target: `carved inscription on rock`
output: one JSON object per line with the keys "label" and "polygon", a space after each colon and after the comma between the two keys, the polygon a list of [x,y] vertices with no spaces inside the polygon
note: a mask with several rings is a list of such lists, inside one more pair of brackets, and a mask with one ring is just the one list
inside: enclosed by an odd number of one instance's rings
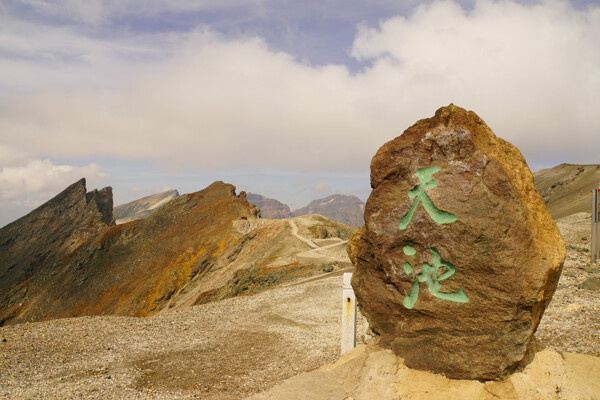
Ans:
{"label": "carved inscription on rock", "polygon": [[382,344],[401,356],[409,367],[434,371],[457,379],[497,379],[511,372],[522,363],[531,346],[533,335],[556,287],[565,257],[564,243],[533,184],[533,177],[519,151],[509,143],[497,137],[475,113],[452,105],[439,109],[433,117],[419,121],[400,136],[381,147],[371,162],[371,194],[365,206],[365,226],[349,247],[355,267],[352,283],[359,306]]}

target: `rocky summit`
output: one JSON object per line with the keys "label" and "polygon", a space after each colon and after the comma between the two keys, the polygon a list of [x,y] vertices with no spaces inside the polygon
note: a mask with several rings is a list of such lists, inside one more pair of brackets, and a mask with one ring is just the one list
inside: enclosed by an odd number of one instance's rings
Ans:
{"label": "rocky summit", "polygon": [[391,348],[411,368],[441,373],[450,378],[489,380],[499,379],[531,359],[529,350],[533,347],[533,335],[556,288],[565,257],[565,246],[554,221],[548,213],[533,183],[533,176],[519,151],[511,144],[495,136],[491,129],[473,112],[451,105],[437,110],[434,117],[421,120],[378,150],[371,163],[371,193],[365,208],[365,227],[347,245],[356,268],[352,282],[360,308],[383,347]]}

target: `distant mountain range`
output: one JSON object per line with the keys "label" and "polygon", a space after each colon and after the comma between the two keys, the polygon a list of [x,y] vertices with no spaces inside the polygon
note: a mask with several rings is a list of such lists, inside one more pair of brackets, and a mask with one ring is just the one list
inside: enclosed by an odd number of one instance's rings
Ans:
{"label": "distant mountain range", "polygon": [[162,205],[179,196],[179,192],[176,190],[170,190],[164,192],[144,197],[131,202],[114,207],[113,214],[117,224],[119,224],[146,217],[158,209]]}
{"label": "distant mountain range", "polygon": [[[322,199],[314,200],[308,205],[292,212],[289,206],[275,199],[252,193],[247,193],[246,198],[250,204],[257,206],[261,212],[261,217],[267,219],[282,219],[313,214],[318,214],[353,227],[361,227],[364,223],[364,202],[355,196],[349,196],[336,194]],[[139,199],[125,204],[114,207],[114,217],[117,224],[119,224],[146,217],[156,210],[162,205],[180,195],[175,189]]]}
{"label": "distant mountain range", "polygon": [[294,211],[292,215],[296,216],[312,214],[319,214],[331,219],[342,222],[348,225],[356,227],[360,227],[364,225],[364,209],[365,203],[355,196],[351,196],[335,194],[325,198],[312,201],[307,206]]}
{"label": "distant mountain range", "polygon": [[288,218],[292,217],[292,213],[288,205],[284,204],[279,201],[275,199],[265,197],[259,194],[247,193],[247,200],[252,204],[258,207],[261,211],[261,217],[268,219],[279,219]]}
{"label": "distant mountain range", "polygon": [[354,227],[360,227],[364,225],[364,202],[355,196],[351,196],[335,194],[322,199],[315,200],[306,206],[292,212],[288,206],[274,199],[265,197],[257,194],[248,193],[248,201],[252,204],[260,208],[262,217],[274,219],[286,218],[314,214],[318,214]]}

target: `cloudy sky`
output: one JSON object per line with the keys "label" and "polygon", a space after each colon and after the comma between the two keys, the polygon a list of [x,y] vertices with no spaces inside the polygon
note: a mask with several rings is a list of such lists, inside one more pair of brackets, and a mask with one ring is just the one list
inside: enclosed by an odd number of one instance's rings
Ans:
{"label": "cloudy sky", "polygon": [[172,187],[184,193],[200,190],[215,180],[223,180],[245,190],[276,198],[295,208],[334,193],[356,194],[365,201],[370,191],[368,179],[370,159],[381,145],[397,136],[417,120],[433,115],[436,109],[451,102],[478,113],[498,135],[518,146],[533,171],[563,163],[600,163],[600,1],[518,1],[310,0],[301,2],[290,0],[0,0],[0,226],[20,217],[83,176],[88,179],[88,190],[111,185],[116,205]]}

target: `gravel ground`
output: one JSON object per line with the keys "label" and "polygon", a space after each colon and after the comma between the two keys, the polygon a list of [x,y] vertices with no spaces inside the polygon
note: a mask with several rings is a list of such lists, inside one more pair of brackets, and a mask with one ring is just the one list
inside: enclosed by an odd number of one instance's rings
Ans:
{"label": "gravel ground", "polygon": [[[0,399],[239,399],[268,388],[298,373],[311,370],[337,359],[339,354],[341,315],[341,275],[268,291],[251,297],[241,297],[181,310],[174,310],[148,318],[106,316],[76,318],[0,327]],[[585,290],[577,286],[590,277],[600,277],[600,264],[590,264],[589,243],[589,213],[569,216],[559,221],[561,232],[567,243],[567,258],[558,288],[536,334],[543,344],[557,350],[600,356],[600,291]],[[359,332],[365,332],[364,321],[360,321]]]}
{"label": "gravel ground", "polygon": [[[17,325],[0,328],[0,398],[21,399],[238,399],[272,386],[298,373],[308,371],[335,360],[339,357],[342,293],[342,278],[338,275],[300,285],[276,289],[249,297],[240,297],[219,302],[173,311],[147,318],[107,316],[75,318]],[[361,321],[360,332],[365,332],[365,323]]]}
{"label": "gravel ground", "polygon": [[536,333],[537,338],[546,346],[556,350],[577,353],[600,356],[600,290],[588,290],[578,287],[589,278],[600,278],[600,263],[591,263],[590,251],[591,213],[577,213],[558,220],[558,225],[567,247],[567,255],[557,290],[554,294],[551,302],[544,315]]}

